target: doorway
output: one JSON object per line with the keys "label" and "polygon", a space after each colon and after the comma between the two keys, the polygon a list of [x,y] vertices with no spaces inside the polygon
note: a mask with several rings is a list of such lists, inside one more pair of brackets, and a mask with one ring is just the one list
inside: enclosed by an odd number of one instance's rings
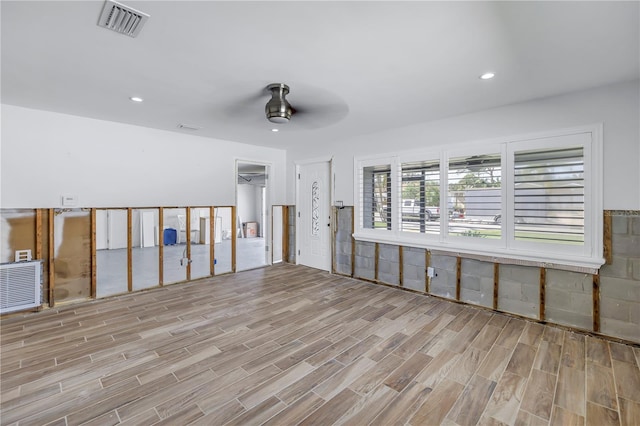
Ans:
{"label": "doorway", "polygon": [[269,231],[268,224],[268,205],[269,183],[268,176],[269,166],[265,164],[241,161],[237,161],[236,204],[237,222],[236,237],[236,270],[241,271],[265,266],[269,264],[268,257],[269,251],[266,243]]}
{"label": "doorway", "polygon": [[331,214],[330,210],[331,198],[330,181],[331,165],[329,161],[322,162],[306,163],[297,166],[297,200],[296,204],[297,214],[296,236],[297,256],[297,263],[327,271],[331,271],[331,251],[330,247],[331,235]]}

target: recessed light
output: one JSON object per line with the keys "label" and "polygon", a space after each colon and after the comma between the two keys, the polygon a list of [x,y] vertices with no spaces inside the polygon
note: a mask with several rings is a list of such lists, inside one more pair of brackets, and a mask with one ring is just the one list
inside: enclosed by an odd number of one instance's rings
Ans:
{"label": "recessed light", "polygon": [[130,97],[130,100],[134,102],[140,103],[143,102],[143,98],[135,96],[131,96],[133,97]]}
{"label": "recessed light", "polygon": [[280,130],[276,128],[272,128],[271,131],[273,132],[277,132]]}
{"label": "recessed light", "polygon": [[496,75],[492,72],[489,72],[482,74],[479,78],[483,80],[487,80],[491,79]]}

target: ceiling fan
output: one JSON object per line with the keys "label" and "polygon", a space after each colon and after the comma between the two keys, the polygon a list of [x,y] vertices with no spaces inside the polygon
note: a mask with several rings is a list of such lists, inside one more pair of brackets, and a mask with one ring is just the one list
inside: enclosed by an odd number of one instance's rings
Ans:
{"label": "ceiling fan", "polygon": [[[230,101],[224,108],[226,116],[233,119],[251,126],[259,126],[260,115],[256,114],[262,107],[267,120],[263,122],[286,126],[290,130],[318,129],[332,125],[340,121],[346,117],[349,111],[347,104],[338,94],[326,89],[298,83],[294,86],[283,83],[273,83],[265,86],[257,92],[243,96],[243,87],[238,90],[241,95],[234,101]],[[287,98],[293,96],[292,101]]]}

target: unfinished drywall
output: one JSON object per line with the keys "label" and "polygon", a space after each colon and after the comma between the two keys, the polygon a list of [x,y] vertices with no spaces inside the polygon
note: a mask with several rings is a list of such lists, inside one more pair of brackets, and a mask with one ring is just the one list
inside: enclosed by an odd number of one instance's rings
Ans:
{"label": "unfinished drywall", "polygon": [[545,319],[550,322],[587,330],[593,330],[593,275],[560,270],[546,269],[545,300]]}
{"label": "unfinished drywall", "polygon": [[336,208],[336,224],[337,228],[335,234],[335,264],[336,272],[342,274],[350,275],[352,270],[352,246],[353,248],[352,235],[353,232],[352,227],[353,207]]}
{"label": "unfinished drywall", "polygon": [[613,261],[611,265],[604,265],[600,271],[600,326],[601,332],[607,335],[619,337],[640,343],[640,211],[621,211],[612,213],[612,249]]}
{"label": "unfinished drywall", "polygon": [[407,247],[403,247],[403,287],[410,289],[425,292],[426,274],[426,257],[425,250],[420,248]]}
{"label": "unfinished drywall", "polygon": [[460,297],[462,301],[472,304],[488,307],[493,307],[494,271],[494,263],[470,259],[462,259],[461,270],[461,282]]}
{"label": "unfinished drywall", "polygon": [[387,284],[396,285],[400,284],[399,248],[397,245],[379,244],[378,247],[379,254],[378,255],[378,280],[383,283]]}
{"label": "unfinished drywall", "polygon": [[355,248],[355,256],[354,261],[355,265],[354,272],[355,277],[371,280],[375,280],[375,243],[363,241],[356,241]]}
{"label": "unfinished drywall", "polygon": [[439,254],[431,254],[431,264],[430,266],[434,268],[434,276],[431,280],[430,287],[430,293],[447,298],[452,299],[456,299],[456,288],[457,274],[456,270],[457,258],[454,256],[450,256]]}
{"label": "unfinished drywall", "polygon": [[514,265],[500,265],[499,272],[498,307],[499,310],[537,319],[539,315],[540,281],[540,272],[539,268],[526,266]]}

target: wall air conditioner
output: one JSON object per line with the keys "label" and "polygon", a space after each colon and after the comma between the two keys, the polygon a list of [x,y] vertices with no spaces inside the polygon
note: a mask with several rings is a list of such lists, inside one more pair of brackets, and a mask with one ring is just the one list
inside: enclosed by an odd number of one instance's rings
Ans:
{"label": "wall air conditioner", "polygon": [[41,279],[42,265],[40,261],[30,261],[26,262],[21,262],[0,264],[0,314],[39,307],[42,305],[42,284]]}

